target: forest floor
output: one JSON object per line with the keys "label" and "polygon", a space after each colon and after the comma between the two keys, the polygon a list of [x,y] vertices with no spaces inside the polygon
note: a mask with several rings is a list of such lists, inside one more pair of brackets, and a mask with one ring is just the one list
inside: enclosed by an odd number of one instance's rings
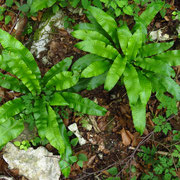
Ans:
{"label": "forest floor", "polygon": [[[66,126],[76,122],[83,137],[87,140],[86,144],[82,146],[78,145],[73,148],[75,155],[82,153],[87,154],[88,160],[81,169],[76,163],[72,167],[71,173],[68,179],[73,179],[77,180],[84,179],[86,180],[107,178],[113,175],[107,171],[113,167],[117,167],[118,173],[114,174],[121,177],[121,179],[138,179],[144,173],[152,172],[152,163],[146,163],[142,158],[137,155],[140,152],[142,152],[141,145],[151,148],[156,147],[157,151],[155,156],[155,160],[160,156],[167,155],[171,150],[172,144],[173,130],[180,131],[180,110],[177,115],[173,115],[166,119],[170,124],[172,128],[166,135],[162,132],[156,133],[153,131],[155,124],[152,119],[159,115],[165,116],[166,108],[158,109],[159,102],[153,93],[147,105],[147,125],[143,136],[136,132],[133,125],[127,94],[124,87],[118,85],[109,92],[105,91],[102,86],[91,91],[83,90],[85,91],[80,92],[82,96],[97,101],[99,105],[105,107],[108,111],[104,117],[90,117],[85,115],[81,116],[69,109],[65,109],[67,113],[66,115],[60,114],[63,119]],[[78,42],[64,29],[56,30],[56,33],[52,34],[52,39],[48,45],[47,44],[48,51],[42,52],[50,55],[51,65],[44,65],[38,58],[36,60],[43,76],[51,66],[52,66],[60,60],[70,56],[74,56],[74,61],[85,54],[85,53],[75,48],[74,44]],[[162,28],[164,33],[174,36],[174,33],[179,22],[176,20],[172,20],[172,12],[176,9],[180,10],[180,3],[176,0],[167,11],[165,18],[162,18],[159,13],[148,28],[148,32]],[[12,177],[19,180],[26,178],[19,175],[17,170],[10,170],[2,157],[3,153],[1,150],[0,155],[0,174]],[[8,14],[12,17],[12,21],[6,26],[4,21],[0,21],[0,28],[16,35],[16,32],[13,27],[16,20],[16,16],[17,12],[16,8],[11,8],[16,14]],[[1,105],[11,99],[16,95],[6,89],[0,88]],[[87,21],[85,15],[81,16],[71,14],[67,9],[64,9],[68,16],[75,19],[75,23]],[[82,121],[87,122],[87,118],[91,118],[93,123],[93,129],[90,131],[83,127]],[[176,74],[176,82],[180,85],[180,67],[174,67]],[[130,27],[134,22],[132,16],[125,16],[124,18]],[[173,40],[175,41],[173,49],[179,49],[180,39],[174,37]],[[29,20],[35,24],[41,23],[41,16],[39,13],[39,19],[32,18]],[[19,39],[24,43],[27,41],[29,36],[21,34]],[[47,145],[46,148],[54,153],[58,153],[51,146]],[[180,178],[180,168],[173,167],[176,171],[176,175]],[[180,109],[180,104],[177,102],[178,109]],[[0,2],[0,6],[4,4],[4,1]],[[61,179],[64,179],[62,175]]]}

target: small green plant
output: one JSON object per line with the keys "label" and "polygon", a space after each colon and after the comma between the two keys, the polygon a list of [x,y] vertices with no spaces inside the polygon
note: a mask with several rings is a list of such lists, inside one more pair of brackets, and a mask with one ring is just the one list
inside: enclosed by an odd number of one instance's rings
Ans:
{"label": "small green plant", "polygon": [[117,167],[112,167],[106,171],[112,176],[107,178],[105,179],[107,180],[120,180],[120,177],[116,177],[117,173],[118,175],[118,171]]}
{"label": "small green plant", "polygon": [[140,10],[136,3],[131,3],[127,0],[101,0],[102,4],[103,2],[105,6],[108,10],[107,12],[114,15],[114,13],[117,18],[119,16],[125,14],[132,16],[135,14],[137,14],[139,11]]}
{"label": "small green plant", "polygon": [[15,141],[14,144],[15,146],[19,147],[20,150],[27,150],[30,146],[31,148],[31,146],[28,140],[23,140],[22,142],[18,141]]}
{"label": "small green plant", "polygon": [[153,119],[154,124],[155,122],[154,132],[161,132],[162,131],[166,136],[168,132],[170,130],[172,130],[172,128],[169,122],[167,122],[167,121],[163,116],[159,116]]}
{"label": "small green plant", "polygon": [[74,8],[75,8],[79,5],[80,7],[80,5],[85,9],[86,9],[92,4],[96,6],[97,7],[102,9],[102,7],[101,0],[69,0],[70,5]]}
{"label": "small green plant", "polygon": [[166,109],[166,116],[167,118],[171,116],[172,115],[177,115],[178,111],[178,109],[176,105],[176,103],[177,103],[175,98],[172,98],[163,94],[161,94],[161,95],[157,93],[156,96],[159,101],[160,101],[160,106],[159,104],[158,109],[164,109],[162,108]]}
{"label": "small green plant", "polygon": [[156,147],[154,146],[153,145],[152,150],[150,147],[142,146],[141,145],[141,150],[144,152],[140,152],[139,151],[138,156],[142,158],[145,163],[148,164],[148,163],[153,164],[154,162],[155,154],[157,151]]}
{"label": "small green plant", "polygon": [[[147,44],[147,27],[158,12],[159,12],[163,5],[163,3],[154,3],[146,9],[138,18],[136,17],[136,23],[130,32],[128,25],[124,24],[119,27],[114,18],[109,15],[100,9],[93,7],[89,7],[88,17],[91,23],[82,23],[75,27],[76,30],[71,34],[82,41],[75,45],[78,49],[91,53],[84,56],[75,62],[72,67],[72,70],[81,72],[81,78],[84,83],[84,87],[90,90],[104,84],[104,88],[109,91],[117,84],[119,80],[123,82],[125,86],[129,100],[130,108],[131,106],[133,120],[136,130],[142,134],[146,124],[146,105],[151,95],[151,92],[156,92],[156,96],[162,96],[167,91],[174,96],[175,100],[180,100],[180,87],[171,77],[175,77],[175,73],[171,66],[176,66],[180,64],[180,50],[176,50],[166,51],[173,46],[174,42],[154,43]],[[85,83],[83,78],[88,78]]]}
{"label": "small green plant", "polygon": [[173,11],[172,14],[172,19],[175,20],[177,16],[178,21],[179,19],[180,21],[180,11]]}
{"label": "small green plant", "polygon": [[[141,148],[143,151],[144,152],[139,152],[137,155],[143,159],[144,163],[152,166],[153,170],[153,172],[148,172],[147,174],[143,174],[141,178],[143,180],[149,180],[153,178],[153,179],[158,180],[161,176],[162,178],[160,179],[169,180],[178,180],[175,167],[178,168],[180,167],[180,147],[179,145],[175,145],[172,147],[174,147],[172,151],[171,156],[166,155],[166,156],[159,155],[157,150],[154,146],[151,150],[149,147],[147,149],[145,146],[141,146]],[[174,161],[173,159],[174,157]]]}
{"label": "small green plant", "polygon": [[87,156],[84,154],[78,154],[78,156],[71,156],[70,158],[73,163],[77,163],[78,166],[82,168],[83,166],[83,162],[88,161]]}
{"label": "small green plant", "polygon": [[70,173],[70,169],[71,160],[69,159],[72,155],[72,151],[65,125],[56,112],[52,107],[67,106],[79,112],[94,115],[103,115],[106,113],[106,109],[97,105],[96,103],[86,98],[81,97],[80,95],[72,92],[67,92],[66,90],[75,85],[76,85],[79,79],[79,73],[68,71],[69,68],[72,62],[72,57],[64,59],[55,65],[41,78],[41,73],[30,51],[26,48],[17,40],[8,33],[0,29],[0,42],[2,46],[0,58],[0,68],[14,75],[4,74],[0,73],[0,86],[4,88],[13,90],[22,94],[21,96],[7,102],[0,107],[0,146],[1,148],[8,142],[16,138],[24,130],[24,122],[28,122],[33,128],[34,124],[37,127],[38,133],[41,139],[47,139],[51,145],[56,148],[61,156],[60,165],[63,174],[67,177]]}
{"label": "small green plant", "polygon": [[35,137],[34,139],[30,140],[30,143],[34,146],[36,146],[43,145],[43,146],[49,143],[50,142],[46,139],[42,139],[39,137]]}
{"label": "small green plant", "polygon": [[64,26],[67,30],[67,28],[71,28],[72,27],[72,23],[76,22],[75,21],[75,20],[67,16],[64,16]]}

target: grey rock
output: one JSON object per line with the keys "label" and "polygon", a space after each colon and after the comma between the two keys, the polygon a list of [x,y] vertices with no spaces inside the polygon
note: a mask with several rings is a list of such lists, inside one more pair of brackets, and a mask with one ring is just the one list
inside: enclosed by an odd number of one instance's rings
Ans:
{"label": "grey rock", "polygon": [[168,34],[163,34],[161,29],[158,29],[160,30],[150,32],[150,36],[153,41],[157,40],[158,41],[164,41],[172,39]]}
{"label": "grey rock", "polygon": [[47,151],[47,149],[43,147],[40,147],[36,149],[30,148],[26,151],[24,150],[20,150],[13,145],[13,144],[9,142],[4,148],[4,152],[3,156],[4,160],[8,163],[10,169],[19,169],[19,175],[23,175],[24,176],[30,180],[59,180],[59,178],[61,174],[60,170],[59,163],[58,164],[60,157],[58,156],[54,156],[53,153]]}
{"label": "grey rock", "polygon": [[[47,50],[46,46],[50,41],[50,35],[53,30],[54,26],[55,27],[59,29],[64,28],[64,19],[65,15],[62,10],[59,10],[56,14],[49,19],[48,19],[44,22],[41,23],[38,30],[35,34],[38,34],[38,39],[36,39],[33,43],[31,47],[31,53],[34,53],[37,58],[41,57],[40,56],[40,53],[46,50]],[[68,32],[70,32],[73,30],[67,29]],[[46,63],[48,63],[47,61]]]}

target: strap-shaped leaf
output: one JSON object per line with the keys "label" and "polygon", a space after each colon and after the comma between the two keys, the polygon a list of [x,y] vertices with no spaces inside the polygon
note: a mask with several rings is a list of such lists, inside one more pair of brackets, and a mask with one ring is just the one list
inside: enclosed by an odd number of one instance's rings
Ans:
{"label": "strap-shaped leaf", "polygon": [[73,37],[78,38],[76,39],[87,40],[97,40],[105,42],[107,44],[111,43],[110,42],[107,38],[100,33],[96,31],[88,30],[78,30],[74,31],[71,33]]}
{"label": "strap-shaped leaf", "polygon": [[139,93],[141,92],[141,88],[138,75],[136,70],[135,67],[130,64],[128,64],[127,63],[126,68],[123,74],[124,76],[124,82],[128,97],[130,105],[135,105],[139,97]]}
{"label": "strap-shaped leaf", "polygon": [[18,136],[20,135],[24,128],[23,121],[21,120],[16,120],[13,118],[8,118],[4,123],[0,124],[0,147],[4,146],[5,145],[10,141],[14,139]]}
{"label": "strap-shaped leaf", "polygon": [[154,43],[148,44],[143,46],[141,50],[142,51],[141,53],[143,57],[146,57],[154,55],[159,54],[167,50],[173,46],[174,42],[172,41],[173,42],[158,43]]}
{"label": "strap-shaped leaf", "polygon": [[148,79],[151,83],[152,87],[152,91],[153,93],[156,92],[162,94],[165,92],[166,92],[166,90],[164,86],[160,83],[161,81],[161,76],[162,75],[158,74],[152,72],[148,72],[147,74],[146,72],[146,75]]}
{"label": "strap-shaped leaf", "polygon": [[88,54],[80,58],[73,64],[71,69],[74,71],[81,71],[88,66],[94,62],[99,61],[105,60],[105,58],[92,54]]}
{"label": "strap-shaped leaf", "polygon": [[39,136],[43,139],[46,137],[46,131],[48,124],[48,114],[46,102],[43,97],[42,99],[38,98],[40,99],[35,100],[34,107],[34,115],[35,121]]}
{"label": "strap-shaped leaf", "polygon": [[137,61],[136,64],[140,66],[142,68],[147,70],[152,71],[156,73],[159,73],[160,74],[174,77],[175,76],[175,72],[174,71],[167,63],[157,60],[156,60],[152,58],[145,58],[141,61]]}
{"label": "strap-shaped leaf", "polygon": [[0,123],[3,123],[6,119],[10,119],[9,118],[18,114],[25,109],[25,105],[22,99],[23,98],[17,98],[13,100],[11,100],[9,101],[4,104],[0,107]]}
{"label": "strap-shaped leaf", "polygon": [[2,44],[3,48],[13,52],[17,53],[19,57],[33,73],[39,79],[41,78],[41,74],[36,62],[33,56],[29,50],[19,41],[12,36],[8,33],[0,29],[0,43]]}
{"label": "strap-shaped leaf", "polygon": [[127,25],[126,24],[122,26],[117,29],[118,41],[119,39],[120,46],[124,54],[126,54],[126,50],[128,43],[129,40],[132,35],[132,34]]}
{"label": "strap-shaped leaf", "polygon": [[89,30],[96,31],[97,30],[94,24],[88,23],[81,23],[77,24],[75,27],[74,25],[74,30]]}
{"label": "strap-shaped leaf", "polygon": [[83,78],[79,80],[77,84],[69,89],[68,88],[68,92],[79,92],[85,89],[87,89],[88,84],[90,80],[90,78]]}
{"label": "strap-shaped leaf", "polygon": [[158,3],[153,3],[140,15],[140,19],[146,27],[150,24],[156,15],[161,9],[164,4],[163,2],[156,2]]}
{"label": "strap-shaped leaf", "polygon": [[79,77],[74,75],[74,77],[72,73],[73,72],[68,71],[64,71],[62,72],[61,72],[57,74],[52,78],[48,81],[46,87],[55,87],[57,91],[61,91],[62,90],[67,89],[75,85],[78,81]]}
{"label": "strap-shaped leaf", "polygon": [[27,90],[26,86],[23,85],[22,82],[15,78],[11,76],[6,74],[7,75],[5,75],[1,73],[0,74],[0,86],[4,88],[12,90],[18,92],[24,93],[28,92],[28,88]]}
{"label": "strap-shaped leaf", "polygon": [[63,92],[62,95],[67,102],[69,103],[69,107],[74,109],[75,110],[82,113],[92,115],[101,116],[106,115],[104,114],[108,111],[106,109],[98,105],[94,102],[88,99],[89,98],[84,98],[82,97],[78,94],[67,92]]}
{"label": "strap-shaped leaf", "polygon": [[142,31],[141,29],[137,29],[135,33],[131,36],[128,42],[128,46],[127,48],[126,55],[128,60],[133,60],[135,59],[140,47],[142,46]]}
{"label": "strap-shaped leaf", "polygon": [[68,165],[72,163],[70,159],[70,157],[71,157],[73,153],[71,147],[71,145],[69,141],[69,137],[68,137],[66,128],[63,122],[63,121],[60,123],[59,124],[60,133],[62,137],[66,147],[65,148],[65,153],[63,154],[59,163],[62,173],[65,177],[68,177],[70,173],[71,168],[72,167]]}
{"label": "strap-shaped leaf", "polygon": [[138,70],[138,75],[141,87],[140,97],[142,104],[146,105],[151,95],[152,85],[151,87],[151,82],[139,71]]}
{"label": "strap-shaped leaf", "polygon": [[2,54],[4,63],[8,63],[7,64],[9,68],[10,73],[11,73],[17,76],[22,82],[29,90],[34,96],[36,93],[40,93],[41,89],[39,82],[36,77],[33,73],[27,66],[24,61],[20,58],[18,54],[13,52],[7,51],[3,51],[3,53]]}
{"label": "strap-shaped leaf", "polygon": [[144,131],[146,123],[146,105],[141,102],[140,99],[135,103],[137,104],[131,105],[131,108],[133,120],[134,125],[136,130],[142,135]]}
{"label": "strap-shaped leaf", "polygon": [[88,84],[87,89],[88,90],[92,90],[96,88],[105,83],[106,75],[107,77],[107,72],[104,73],[98,76],[91,78],[91,79]]}
{"label": "strap-shaped leaf", "polygon": [[[88,25],[90,28],[94,28],[91,30],[94,30],[100,33],[108,39],[113,43],[113,41],[111,37],[102,27],[97,21],[92,14],[88,11],[87,10],[86,15],[87,17],[92,24],[92,25],[89,26],[90,25]],[[81,26],[82,28],[82,25]],[[85,29],[85,26],[84,27]]]}
{"label": "strap-shaped leaf", "polygon": [[109,91],[114,87],[123,73],[125,69],[127,60],[126,56],[125,58],[123,58],[119,55],[118,55],[111,66],[109,70],[105,81],[105,85],[104,88]]}
{"label": "strap-shaped leaf", "polygon": [[118,52],[114,47],[110,45],[106,45],[104,42],[96,40],[87,40],[80,42],[75,45],[75,47],[76,47],[81,50],[92,53],[93,54],[95,54],[102,57],[114,60],[119,53]]}
{"label": "strap-shaped leaf", "polygon": [[45,84],[54,76],[60,72],[65,71],[67,71],[70,66],[72,62],[72,58],[74,57],[69,57],[67,58],[66,58],[55,65],[45,74],[42,80],[42,83]]}
{"label": "strap-shaped leaf", "polygon": [[105,61],[98,61],[94,62],[91,64],[86,68],[82,71],[81,76],[81,77],[88,78],[95,76],[101,75],[102,74],[107,71],[110,67],[111,64],[110,63],[108,60],[103,60]]}
{"label": "strap-shaped leaf", "polygon": [[56,118],[56,114],[52,108],[48,105],[47,106],[48,114],[47,119],[47,123],[48,125],[46,131],[46,137],[49,141],[51,145],[57,149],[61,156],[62,155],[63,155],[65,151],[65,144],[63,138],[60,133],[59,126]]}
{"label": "strap-shaped leaf", "polygon": [[38,11],[43,9],[46,8],[50,7],[55,3],[56,3],[57,0],[40,0],[42,1],[37,0],[33,0],[33,2],[31,6],[31,13],[33,13],[38,12]]}
{"label": "strap-shaped leaf", "polygon": [[162,77],[161,82],[168,92],[172,94],[179,102],[180,100],[180,87],[172,78],[168,77]]}
{"label": "strap-shaped leaf", "polygon": [[167,63],[171,66],[176,66],[180,65],[180,50],[171,50],[173,51],[168,51],[164,53],[160,54],[156,56],[153,56],[153,58],[159,60],[163,61]]}
{"label": "strap-shaped leaf", "polygon": [[55,92],[49,102],[50,105],[53,106],[65,106],[69,105],[61,95],[62,94],[56,93]]}
{"label": "strap-shaped leaf", "polygon": [[92,7],[92,6],[88,8],[89,11],[96,20],[101,26],[111,37],[115,44],[117,41],[117,34],[116,30],[117,28],[117,24],[113,17],[112,17],[102,10],[98,8],[94,7]]}

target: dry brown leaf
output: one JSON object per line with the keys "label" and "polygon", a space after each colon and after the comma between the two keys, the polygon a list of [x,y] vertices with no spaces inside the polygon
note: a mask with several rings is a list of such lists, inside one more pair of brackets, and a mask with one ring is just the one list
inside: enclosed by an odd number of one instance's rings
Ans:
{"label": "dry brown leaf", "polygon": [[130,131],[126,130],[126,132],[131,139],[132,141],[134,138],[134,136]]}
{"label": "dry brown leaf", "polygon": [[131,139],[125,129],[123,128],[120,133],[121,133],[122,141],[125,146],[127,146],[131,144]]}

